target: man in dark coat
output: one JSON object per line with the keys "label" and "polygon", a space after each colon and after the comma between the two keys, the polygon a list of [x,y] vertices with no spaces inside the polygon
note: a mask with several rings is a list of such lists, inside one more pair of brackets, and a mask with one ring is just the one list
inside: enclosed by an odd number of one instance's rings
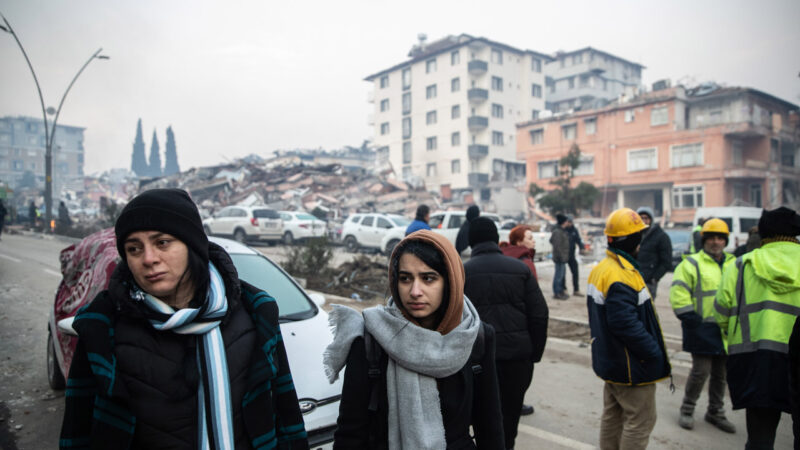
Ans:
{"label": "man in dark coat", "polygon": [[0,235],[2,235],[2,232],[4,227],[5,221],[5,217],[7,213],[7,211],[4,204],[2,199],[0,199]]}
{"label": "man in dark coat", "polygon": [[496,332],[496,363],[506,447],[513,448],[524,397],[532,379],[534,363],[540,361],[547,339],[548,308],[535,277],[524,263],[516,259],[503,255],[498,245],[498,233],[494,222],[488,218],[478,217],[471,222],[469,234],[469,244],[472,249],[471,258],[464,265],[466,278],[464,294],[473,302],[482,320],[493,326]]}
{"label": "man in dark coat", "polygon": [[567,221],[567,217],[561,213],[556,216],[557,226],[552,230],[550,241],[552,245],[552,257],[555,267],[555,272],[552,284],[554,298],[558,300],[565,300],[570,297],[566,293],[565,285],[566,265],[569,261],[569,236],[565,229]]}
{"label": "man in dark coat", "polygon": [[645,225],[649,227],[644,231],[637,259],[643,277],[653,300],[655,300],[658,282],[671,267],[672,261],[672,245],[668,235],[663,230],[658,223],[653,222],[654,215],[652,209],[648,207],[640,207],[637,211]]}
{"label": "man in dark coat", "polygon": [[[567,232],[569,239],[569,255],[568,266],[572,275],[573,293],[576,296],[582,297],[584,295],[580,292],[579,283],[579,269],[575,251],[583,248],[583,243],[579,233],[574,224],[574,219],[572,215],[568,215],[565,229]],[[566,293],[566,285],[564,285],[564,290]]]}
{"label": "man in dark coat", "polygon": [[466,211],[466,220],[461,226],[457,235],[455,243],[456,250],[460,255],[469,245],[469,234],[470,222],[481,215],[478,205],[471,205]]}

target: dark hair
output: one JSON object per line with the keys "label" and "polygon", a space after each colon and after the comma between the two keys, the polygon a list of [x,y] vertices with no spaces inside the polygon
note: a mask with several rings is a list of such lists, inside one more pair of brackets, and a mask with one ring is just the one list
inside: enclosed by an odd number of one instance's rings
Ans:
{"label": "dark hair", "polygon": [[419,205],[416,211],[416,215],[415,219],[417,220],[424,221],[425,217],[429,214],[430,210],[430,209],[427,205],[421,204],[423,205]]}
{"label": "dark hair", "polygon": [[[409,253],[415,256],[443,277],[445,283],[442,298],[442,303],[436,312],[437,318],[436,323],[440,322],[449,302],[450,290],[450,281],[448,276],[447,265],[443,256],[433,245],[426,242],[415,240],[408,240],[400,243],[393,254],[393,258],[390,264],[392,275],[391,279],[394,286],[390,286],[391,292],[398,292],[397,284],[399,279],[399,262],[402,254]],[[401,301],[398,297],[395,302],[401,309],[405,309]]]}
{"label": "dark hair", "polygon": [[701,240],[703,247],[705,244],[706,240],[714,236],[719,237],[725,240],[725,243],[726,247],[729,242],[729,235],[724,233],[710,232],[706,232],[701,234]]}

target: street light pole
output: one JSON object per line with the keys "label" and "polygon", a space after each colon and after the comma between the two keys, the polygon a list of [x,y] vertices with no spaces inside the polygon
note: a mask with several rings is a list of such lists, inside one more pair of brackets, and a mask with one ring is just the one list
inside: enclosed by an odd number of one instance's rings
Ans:
{"label": "street light pole", "polygon": [[0,13],[5,26],[0,25],[0,29],[12,35],[17,43],[24,56],[35,82],[40,101],[43,116],[43,120],[45,131],[45,186],[46,224],[52,231],[52,208],[53,204],[52,193],[53,182],[52,159],[52,153],[57,122],[61,110],[67,95],[77,79],[92,60],[97,59],[109,59],[109,57],[104,55],[100,55],[102,48],[98,49],[83,65],[71,81],[63,95],[57,109],[51,126],[48,126],[47,111],[38,79],[28,56],[18,37],[5,17]]}

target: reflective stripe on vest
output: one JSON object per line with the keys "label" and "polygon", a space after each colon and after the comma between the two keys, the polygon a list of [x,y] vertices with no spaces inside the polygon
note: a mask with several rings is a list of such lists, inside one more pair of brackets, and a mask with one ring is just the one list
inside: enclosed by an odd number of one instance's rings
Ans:
{"label": "reflective stripe on vest", "polygon": [[672,282],[672,286],[678,286],[682,287],[688,291],[694,300],[694,305],[688,305],[675,310],[675,314],[682,314],[687,312],[694,311],[700,315],[704,322],[711,323],[716,323],[716,322],[713,316],[704,317],[704,310],[703,305],[704,297],[711,296],[712,301],[716,293],[716,289],[706,291],[702,290],[702,280],[698,261],[691,257],[687,257],[685,260],[690,262],[695,267],[696,277],[695,289],[693,290],[683,280],[676,280]]}

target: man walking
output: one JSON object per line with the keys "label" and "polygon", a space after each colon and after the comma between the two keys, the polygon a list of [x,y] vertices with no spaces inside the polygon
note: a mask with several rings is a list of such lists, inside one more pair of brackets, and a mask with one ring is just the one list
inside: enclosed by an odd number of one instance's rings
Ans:
{"label": "man walking", "polygon": [[587,294],[587,303],[592,340],[592,365],[597,376],[604,380],[604,408],[601,420],[600,449],[645,449],[656,420],[655,383],[669,376],[671,371],[658,318],[643,279],[639,272],[635,256],[645,226],[638,214],[628,207],[611,212],[604,231],[608,240],[606,255],[590,273]]}
{"label": "man walking", "polygon": [[410,223],[405,232],[406,236],[416,231],[421,230],[429,230],[431,229],[428,223],[430,218],[430,208],[426,205],[423,204],[418,206],[416,213],[415,220]]}
{"label": "man walking", "polygon": [[[574,224],[574,217],[568,214],[565,229],[569,237],[569,253],[568,266],[572,275],[573,295],[578,296],[583,296],[579,287],[579,268],[576,256],[576,252],[583,248],[583,243],[579,233]],[[564,290],[566,293],[566,286],[564,286]]]}
{"label": "man walking", "polygon": [[659,224],[654,222],[654,215],[652,209],[648,207],[640,207],[637,212],[648,229],[644,232],[637,259],[640,265],[643,278],[654,301],[656,297],[658,282],[670,269],[672,264],[672,245],[669,237],[660,226]]}
{"label": "man walking", "polygon": [[781,207],[771,211],[764,210],[758,224],[762,246],[737,258],[735,264],[726,267],[714,304],[714,316],[721,329],[728,353],[727,376],[730,394],[734,409],[746,408],[747,449],[770,449],[774,447],[775,434],[782,412],[790,412],[789,365],[789,339],[797,317],[800,313],[800,249],[800,216],[789,208]]}
{"label": "man walking", "polygon": [[469,234],[469,244],[472,249],[471,257],[464,265],[466,277],[464,293],[474,304],[482,320],[494,327],[496,334],[496,363],[506,448],[513,449],[525,393],[531,382],[535,363],[540,361],[547,339],[548,308],[535,277],[524,263],[514,258],[504,256],[498,245],[498,234],[494,221],[485,217],[478,217],[471,222]]}
{"label": "man walking", "polygon": [[478,205],[471,205],[466,211],[465,216],[466,220],[462,224],[458,231],[455,243],[456,250],[460,255],[469,245],[468,239],[469,233],[470,223],[481,214]]}
{"label": "man walking", "polygon": [[735,433],[735,426],[725,417],[723,403],[726,386],[726,357],[719,329],[713,318],[713,302],[722,277],[723,270],[734,264],[734,256],[723,251],[729,240],[729,232],[726,222],[717,218],[713,218],[706,221],[701,230],[702,251],[687,256],[677,267],[674,273],[669,300],[676,315],[681,321],[683,333],[683,350],[692,354],[692,367],[686,383],[685,394],[680,410],[679,426],[691,430],[694,426],[693,414],[698,399],[706,381],[710,375],[709,388],[709,402],[705,420],[725,432]]}
{"label": "man walking", "polygon": [[569,236],[565,229],[567,221],[567,216],[558,213],[556,217],[557,225],[553,230],[550,239],[552,246],[552,257],[555,267],[555,271],[552,284],[554,298],[558,300],[565,300],[570,297],[566,293],[565,285],[566,265],[569,260]]}
{"label": "man walking", "polygon": [[4,226],[5,222],[5,217],[7,213],[4,203],[2,199],[0,199],[0,235],[1,237]]}

